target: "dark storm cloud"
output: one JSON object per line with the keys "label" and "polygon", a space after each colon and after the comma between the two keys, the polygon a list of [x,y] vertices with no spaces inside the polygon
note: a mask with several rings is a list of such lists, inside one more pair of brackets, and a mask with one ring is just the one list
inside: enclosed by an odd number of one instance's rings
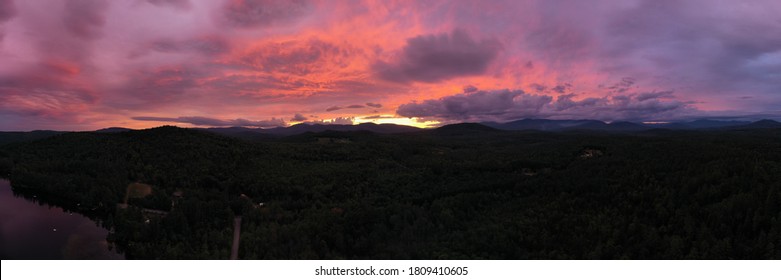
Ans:
{"label": "dark storm cloud", "polygon": [[222,18],[223,22],[230,26],[245,28],[265,27],[290,22],[305,15],[311,9],[309,1],[305,0],[231,0],[226,2],[223,8]]}
{"label": "dark storm cloud", "polygon": [[103,0],[70,0],[65,2],[64,27],[74,35],[83,39],[96,39],[102,35],[102,28],[106,21],[106,13],[108,9],[108,2]]}
{"label": "dark storm cloud", "polygon": [[565,92],[566,91],[571,89],[572,87],[573,86],[569,83],[565,83],[556,86],[550,89],[553,91],[560,94],[564,94]]}
{"label": "dark storm cloud", "polygon": [[200,126],[225,127],[232,126],[257,127],[275,127],[284,126],[287,124],[281,119],[275,119],[255,121],[244,119],[223,120],[219,119],[197,116],[189,116],[172,118],[170,117],[160,117],[138,116],[136,117],[132,117],[133,120],[146,121],[166,122],[181,123],[185,123]]}
{"label": "dark storm cloud", "polygon": [[456,77],[484,74],[489,64],[496,58],[501,48],[499,41],[493,39],[475,40],[463,30],[456,29],[452,33],[422,36],[415,37],[407,40],[407,44],[404,48],[398,61],[387,62],[383,61],[376,62],[372,67],[379,77],[386,80],[403,83],[412,81],[427,82],[436,82]]}

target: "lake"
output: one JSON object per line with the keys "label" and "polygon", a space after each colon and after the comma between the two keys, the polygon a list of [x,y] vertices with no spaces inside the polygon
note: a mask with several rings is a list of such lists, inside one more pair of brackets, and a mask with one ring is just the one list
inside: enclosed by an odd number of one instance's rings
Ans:
{"label": "lake", "polygon": [[94,221],[76,212],[70,212],[59,207],[48,205],[43,202],[30,200],[18,195],[14,196],[9,180],[0,179],[0,259],[123,259],[124,257],[113,250],[107,240],[108,230],[100,226]]}

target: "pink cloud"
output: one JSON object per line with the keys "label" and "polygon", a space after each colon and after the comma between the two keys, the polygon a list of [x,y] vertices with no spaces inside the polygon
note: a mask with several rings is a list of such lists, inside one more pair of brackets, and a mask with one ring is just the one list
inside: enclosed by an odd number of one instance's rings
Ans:
{"label": "pink cloud", "polygon": [[26,124],[32,129],[41,127],[98,128],[105,126],[148,126],[149,122],[132,119],[139,116],[171,116],[173,124],[182,116],[198,116],[218,120],[267,120],[293,117],[298,121],[343,118],[345,112],[356,118],[400,115],[445,121],[530,117],[622,119],[675,118],[679,116],[729,114],[758,115],[776,111],[781,105],[781,39],[773,32],[781,29],[779,1],[712,4],[708,1],[455,1],[315,1],[239,0],[209,1],[165,0],[80,0],[47,2],[0,0],[0,100],[1,130]]}

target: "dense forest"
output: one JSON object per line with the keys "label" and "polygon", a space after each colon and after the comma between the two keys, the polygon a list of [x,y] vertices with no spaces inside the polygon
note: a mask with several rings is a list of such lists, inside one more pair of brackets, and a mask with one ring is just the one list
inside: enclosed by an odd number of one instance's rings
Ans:
{"label": "dense forest", "polygon": [[[239,258],[250,259],[781,259],[781,129],[746,129],[707,131],[678,131],[660,130],[614,133],[575,131],[568,132],[502,131],[476,124],[459,124],[436,129],[384,135],[362,131],[330,131],[250,140],[233,138],[198,130],[169,127],[107,133],[89,132],[61,133],[42,139],[0,145],[0,174],[9,177],[15,191],[40,193],[96,216],[111,232],[107,238],[131,259],[226,259],[230,255],[234,216],[242,216]],[[130,196],[132,184],[151,186],[151,193]]]}

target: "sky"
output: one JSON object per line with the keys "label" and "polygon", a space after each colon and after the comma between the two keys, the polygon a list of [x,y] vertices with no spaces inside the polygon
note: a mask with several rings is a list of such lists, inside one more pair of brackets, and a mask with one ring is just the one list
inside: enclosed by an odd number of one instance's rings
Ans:
{"label": "sky", "polygon": [[781,118],[781,1],[660,0],[570,1],[451,1],[177,0],[0,0],[0,130],[90,130],[108,127],[144,128],[170,124],[187,127],[240,126],[269,128],[304,123],[352,124],[366,122],[403,124],[424,127],[460,122],[505,121],[527,118],[570,119],[594,119],[606,121],[672,121],[705,118],[744,119]]}

